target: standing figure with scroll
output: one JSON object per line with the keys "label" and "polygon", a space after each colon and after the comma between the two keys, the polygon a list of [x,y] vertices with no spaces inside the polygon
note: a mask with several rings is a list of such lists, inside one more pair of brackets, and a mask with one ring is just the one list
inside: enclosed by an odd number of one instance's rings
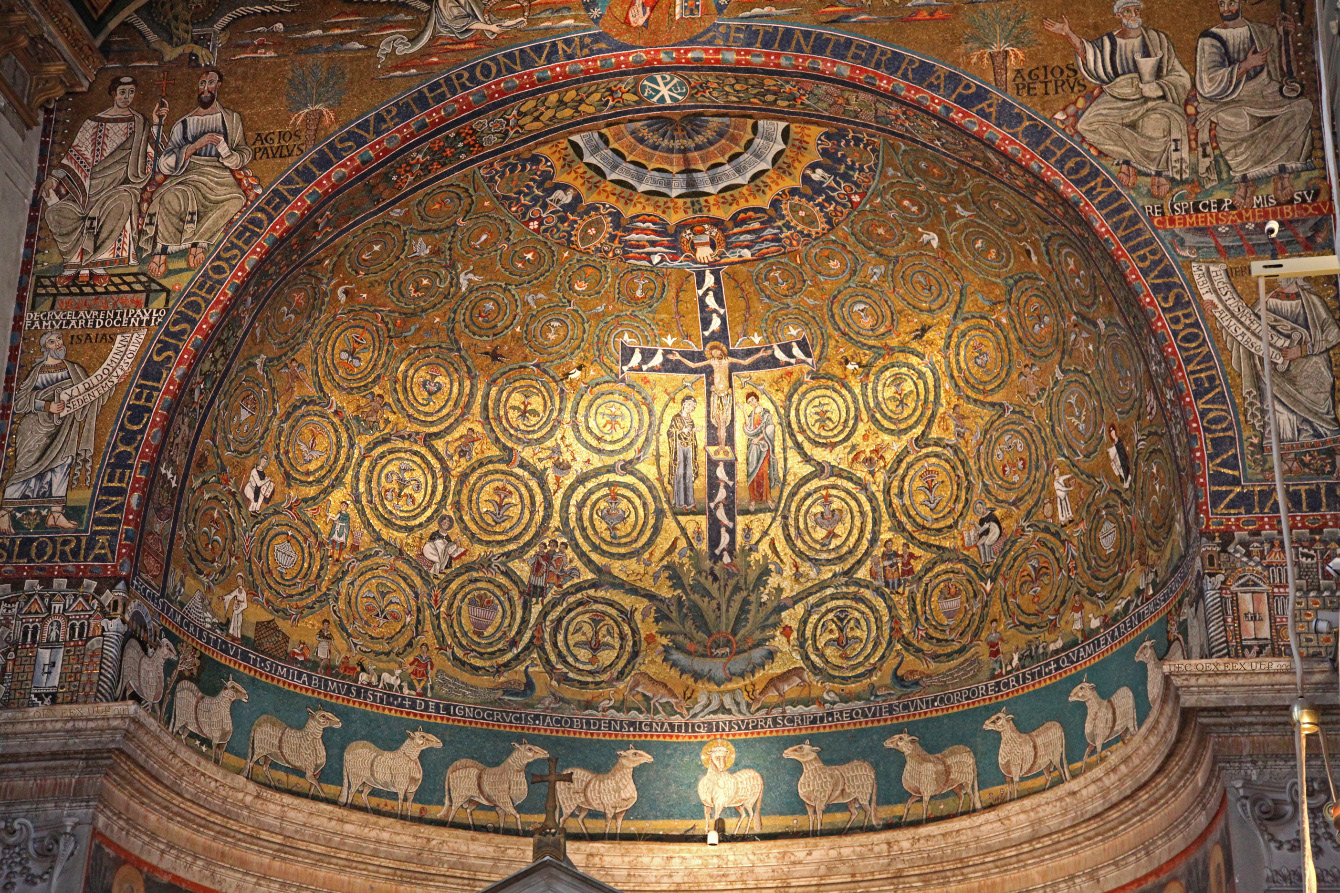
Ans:
{"label": "standing figure with scroll", "polygon": [[[1280,361],[1274,361],[1271,415],[1282,444],[1340,439],[1340,424],[1335,395],[1335,374],[1330,353],[1340,342],[1340,326],[1324,299],[1302,279],[1280,278],[1276,289],[1265,297],[1266,320],[1273,334],[1281,336],[1289,346],[1282,348]],[[1268,426],[1260,411],[1264,372],[1259,336],[1236,340],[1231,346],[1231,359],[1241,378],[1248,420],[1263,431],[1263,443]]]}
{"label": "standing figure with scroll", "polygon": [[66,348],[60,331],[51,331],[41,337],[42,360],[34,366],[20,386],[14,400],[14,412],[20,417],[14,436],[14,468],[4,489],[3,507],[0,511],[0,534],[13,534],[13,509],[46,509],[45,525],[66,531],[78,526],[65,516],[67,493],[72,481],[91,474],[97,413],[108,397],[108,391],[77,408],[68,407],[61,395],[90,377],[80,364],[66,359]]}

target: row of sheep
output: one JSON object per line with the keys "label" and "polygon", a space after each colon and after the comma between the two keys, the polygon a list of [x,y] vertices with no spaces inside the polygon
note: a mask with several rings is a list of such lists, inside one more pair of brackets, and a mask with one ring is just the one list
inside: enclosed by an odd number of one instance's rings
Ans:
{"label": "row of sheep", "polygon": [[[503,825],[512,820],[522,830],[517,805],[528,796],[527,765],[550,756],[545,750],[522,740],[499,766],[487,766],[473,759],[458,759],[448,768],[441,817],[451,820],[462,810],[473,828],[473,810],[482,805],[495,809]],[[347,805],[359,797],[370,809],[369,794],[378,789],[395,795],[398,814],[408,814],[423,779],[421,751],[442,746],[441,739],[421,729],[409,732],[402,746],[388,752],[367,741],[355,741],[344,749],[340,804]],[[819,831],[827,808],[845,804],[849,812],[846,831],[861,812],[864,827],[878,827],[875,768],[865,759],[826,766],[819,757],[821,749],[806,742],[787,748],[782,755],[801,764],[797,793],[806,807],[810,832]],[[901,818],[905,823],[920,800],[922,821],[928,817],[931,799],[948,794],[958,796],[956,813],[982,807],[974,752],[958,744],[934,754],[923,749],[915,736],[903,732],[888,737],[883,746],[902,752],[906,760],[901,782],[909,797]],[[322,733],[342,723],[327,710],[310,710],[306,724],[294,729],[272,714],[259,717],[250,731],[245,772],[249,778],[257,766],[272,786],[276,786],[269,767],[277,763],[303,774],[310,795],[325,797],[319,779],[328,759]],[[607,832],[621,833],[624,816],[638,799],[632,771],[654,757],[632,747],[619,752],[615,766],[605,774],[574,767],[571,780],[556,784],[560,822],[574,816],[584,833],[587,813],[603,813]],[[1013,716],[1002,709],[987,720],[982,728],[1001,734],[998,765],[1007,782],[1007,797],[1017,797],[1021,780],[1043,773],[1048,788],[1054,775],[1068,781],[1070,777],[1063,726],[1052,720],[1027,733],[1016,728]],[[736,834],[747,824],[750,831],[761,831],[763,776],[752,768],[729,772],[734,750],[724,742],[714,742],[703,751],[706,772],[697,786],[707,828],[728,808],[737,811]],[[200,737],[218,762],[233,733],[232,703],[247,700],[246,690],[230,677],[218,695],[207,696],[189,679],[177,683],[169,727],[173,733]],[[1100,698],[1094,685],[1084,680],[1071,691],[1069,699],[1086,705],[1085,735],[1087,744],[1081,768],[1114,737],[1124,742],[1138,729],[1131,689],[1122,686],[1109,698]]]}

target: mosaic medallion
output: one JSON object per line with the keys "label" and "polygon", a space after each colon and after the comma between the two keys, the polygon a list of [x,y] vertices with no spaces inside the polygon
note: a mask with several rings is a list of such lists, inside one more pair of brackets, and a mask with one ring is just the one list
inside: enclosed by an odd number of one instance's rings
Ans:
{"label": "mosaic medallion", "polygon": [[444,460],[432,447],[408,441],[390,440],[365,449],[354,463],[354,481],[357,487],[356,507],[367,523],[405,533],[417,533],[426,528],[439,512],[445,488],[443,470]]}
{"label": "mosaic medallion", "polygon": [[417,567],[409,561],[399,558],[362,559],[338,582],[333,615],[342,635],[359,641],[361,650],[373,655],[398,654],[405,650],[419,633],[420,593],[427,590],[426,581]]}
{"label": "mosaic medallion", "polygon": [[611,560],[628,560],[643,554],[657,538],[667,509],[655,484],[638,470],[625,468],[622,474],[609,470],[596,469],[578,476],[568,490],[558,512],[566,533],[580,548],[578,555],[590,554]]}
{"label": "mosaic medallion", "polygon": [[458,473],[451,502],[460,511],[464,530],[480,547],[509,554],[527,552],[548,525],[550,514],[549,495],[542,482],[542,473],[528,461],[511,463],[495,458],[482,458]]}
{"label": "mosaic medallion", "polygon": [[863,581],[850,580],[825,587],[811,599],[810,608],[802,614],[797,632],[804,664],[819,678],[841,683],[867,681],[887,659],[894,644],[891,608],[881,593]]}
{"label": "mosaic medallion", "polygon": [[894,521],[910,539],[928,544],[953,537],[964,520],[968,511],[970,475],[966,458],[958,446],[949,442],[903,450],[890,467],[885,493],[885,503]]}
{"label": "mosaic medallion", "polygon": [[510,574],[501,577],[466,568],[450,574],[434,593],[435,610],[431,614],[433,627],[439,642],[446,643],[444,651],[456,666],[469,672],[495,672],[516,665],[529,649],[533,602],[522,594],[523,581]]}
{"label": "mosaic medallion", "polygon": [[317,399],[305,398],[295,402],[282,414],[281,429],[283,433],[280,447],[276,452],[276,459],[286,479],[294,484],[320,487],[323,495],[326,487],[341,480],[347,471],[352,457],[352,443],[350,434],[343,420],[329,412],[328,404]]}
{"label": "mosaic medallion", "polygon": [[568,683],[578,688],[601,689],[626,677],[640,655],[642,643],[630,612],[620,601],[593,590],[546,602],[538,626],[543,632],[541,652],[546,663],[561,672]]}
{"label": "mosaic medallion", "polygon": [[439,348],[425,347],[406,354],[400,362],[391,391],[391,396],[397,410],[422,430],[437,432],[450,430],[467,415],[474,398],[475,376],[460,352]]}
{"label": "mosaic medallion", "polygon": [[858,479],[848,472],[835,470],[826,478],[821,474],[810,474],[789,491],[781,508],[783,533],[789,546],[806,560],[820,567],[832,568],[834,573],[859,566],[878,538],[879,514]]}
{"label": "mosaic medallion", "polygon": [[303,614],[321,607],[325,599],[320,583],[324,577],[331,557],[319,533],[308,517],[277,513],[267,517],[254,529],[249,555],[250,575],[267,606],[283,616]]}

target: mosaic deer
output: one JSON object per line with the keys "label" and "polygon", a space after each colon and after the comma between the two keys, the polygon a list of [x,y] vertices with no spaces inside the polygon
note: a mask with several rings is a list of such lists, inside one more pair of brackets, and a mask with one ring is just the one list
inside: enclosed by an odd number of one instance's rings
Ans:
{"label": "mosaic deer", "polygon": [[528,796],[529,786],[526,776],[526,768],[529,763],[549,757],[548,751],[530,744],[524,740],[513,744],[513,751],[499,766],[487,767],[472,759],[459,759],[447,769],[444,805],[438,817],[446,817],[449,823],[459,809],[465,809],[469,827],[473,829],[472,810],[479,805],[493,806],[498,812],[501,824],[505,825],[508,818],[515,818],[519,834],[522,830],[520,814],[515,807]]}
{"label": "mosaic deer", "polygon": [[245,703],[249,700],[245,689],[230,676],[219,695],[205,696],[196,685],[188,680],[183,680],[176,686],[173,707],[173,716],[170,726],[170,732],[181,735],[184,741],[188,734],[195,734],[209,744],[212,762],[220,763],[223,752],[230,740],[234,730],[231,712],[233,703],[239,700]]}
{"label": "mosaic deer", "polygon": [[319,776],[326,763],[327,757],[322,735],[326,728],[341,728],[341,722],[335,715],[324,710],[313,710],[308,708],[308,722],[300,729],[292,728],[273,715],[263,715],[254,722],[249,737],[247,765],[244,774],[249,778],[255,764],[260,764],[269,783],[277,787],[269,769],[271,762],[277,762],[302,772],[309,785],[309,796],[318,795],[326,797],[319,784]]}
{"label": "mosaic deer", "polygon": [[835,766],[824,766],[818,755],[821,749],[806,741],[783,750],[783,757],[796,760],[801,763],[802,773],[798,783],[798,795],[807,807],[810,834],[817,834],[821,827],[825,810],[834,803],[846,803],[850,814],[844,832],[852,826],[858,807],[864,814],[863,827],[880,827],[876,814],[876,779],[873,767],[869,762],[858,760]]}
{"label": "mosaic deer", "polygon": [[385,751],[366,741],[355,741],[345,749],[343,763],[343,779],[339,805],[350,805],[354,796],[361,794],[366,808],[371,811],[368,793],[374,789],[389,790],[397,795],[397,816],[409,813],[415,793],[423,778],[420,754],[423,749],[442,747],[440,738],[420,730],[408,732],[407,740],[395,751]]}
{"label": "mosaic deer", "polygon": [[584,817],[591,809],[605,815],[605,834],[609,835],[611,820],[615,823],[615,834],[621,833],[622,820],[630,808],[636,803],[638,796],[632,773],[635,766],[653,762],[653,756],[635,748],[618,752],[618,759],[611,771],[601,774],[579,768],[571,768],[572,782],[557,782],[556,792],[559,803],[560,825],[574,812],[584,834],[590,835],[584,824]]}

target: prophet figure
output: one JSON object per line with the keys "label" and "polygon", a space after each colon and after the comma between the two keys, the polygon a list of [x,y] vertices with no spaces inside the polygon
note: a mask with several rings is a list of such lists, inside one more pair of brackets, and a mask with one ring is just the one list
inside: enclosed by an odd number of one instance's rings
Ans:
{"label": "prophet figure", "polygon": [[[1330,351],[1340,343],[1340,327],[1325,301],[1301,279],[1281,278],[1277,288],[1265,298],[1267,322],[1273,333],[1286,339],[1291,345],[1282,350],[1282,361],[1272,369],[1273,401],[1271,409],[1275,428],[1281,443],[1295,443],[1340,437],[1340,429],[1334,392],[1335,376]],[[1249,420],[1263,431],[1266,426],[1260,414],[1263,372],[1259,343],[1247,344],[1239,342],[1232,345],[1231,359],[1241,377]]]}
{"label": "prophet figure", "polygon": [[128,75],[114,78],[107,88],[113,105],[83,122],[63,158],[40,188],[45,204],[44,218],[62,256],[65,268],[57,278],[58,285],[68,285],[76,280],[104,286],[110,279],[106,268],[137,264],[136,241],[139,192],[152,175],[157,137],[168,109],[165,99],[155,108],[153,127],[131,105],[136,95],[137,81]]}
{"label": "prophet figure", "polygon": [[1085,140],[1119,164],[1118,181],[1127,188],[1135,186],[1139,172],[1149,175],[1151,193],[1156,199],[1168,196],[1172,179],[1185,180],[1189,174],[1188,131],[1185,101],[1191,87],[1191,77],[1178,59],[1170,38],[1163,32],[1143,26],[1141,0],[1117,0],[1112,9],[1120,27],[1091,41],[1077,36],[1064,15],[1059,21],[1044,19],[1044,29],[1065,38],[1073,47],[1081,73],[1103,91],[1080,115],[1076,127]]}
{"label": "prophet figure", "polygon": [[681,402],[681,409],[671,420],[667,433],[671,454],[672,505],[677,509],[692,510],[696,508],[694,485],[699,474],[699,455],[695,420],[693,414],[696,407],[696,399],[687,395]]}
{"label": "prophet figure", "polygon": [[751,392],[746,396],[746,411],[743,428],[747,440],[746,469],[750,499],[756,504],[770,503],[772,499],[772,489],[780,484],[775,441],[776,426],[770,411],[762,407],[757,393]]}
{"label": "prophet figure", "polygon": [[42,360],[34,366],[20,386],[14,399],[13,410],[20,418],[14,436],[15,467],[4,490],[5,509],[0,510],[0,533],[13,534],[11,506],[46,508],[46,526],[67,530],[77,527],[64,513],[68,489],[72,481],[91,474],[97,413],[108,397],[106,393],[73,410],[61,396],[90,377],[82,365],[66,359],[66,349],[60,331],[52,331],[41,337]]}
{"label": "prophet figure", "polygon": [[194,269],[203,265],[208,245],[216,241],[248,200],[248,191],[244,186],[251,174],[245,169],[252,157],[240,114],[217,103],[217,94],[224,77],[216,69],[208,69],[200,76],[197,107],[175,122],[156,158],[157,175],[146,185],[140,201],[146,216],[140,244],[153,250],[147,273],[156,278],[166,274],[167,254],[187,249],[187,265]]}
{"label": "prophet figure", "polygon": [[1273,195],[1280,204],[1293,200],[1290,173],[1310,169],[1312,102],[1284,88],[1290,74],[1285,69],[1285,43],[1292,40],[1296,25],[1291,18],[1281,15],[1272,26],[1243,19],[1240,0],[1217,0],[1221,23],[1201,33],[1197,43],[1196,78],[1199,108],[1197,120],[1198,142],[1201,148],[1201,179],[1215,180],[1209,128],[1213,125],[1219,148],[1232,176],[1240,181],[1232,200],[1238,208],[1251,207],[1257,190],[1256,181],[1273,177]]}

